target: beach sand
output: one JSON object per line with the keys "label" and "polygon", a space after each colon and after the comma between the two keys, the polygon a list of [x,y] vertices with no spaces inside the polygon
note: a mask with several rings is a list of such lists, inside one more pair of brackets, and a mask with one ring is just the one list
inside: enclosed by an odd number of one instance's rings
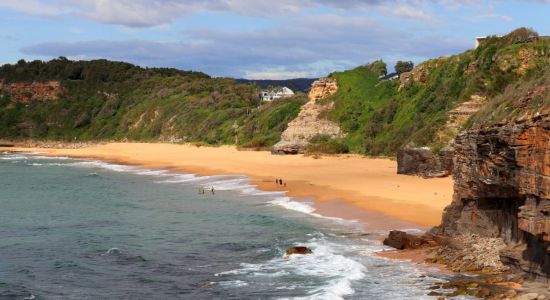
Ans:
{"label": "beach sand", "polygon": [[[394,227],[405,228],[410,225],[425,228],[439,224],[444,207],[450,204],[452,198],[453,182],[451,178],[424,179],[419,177],[399,175],[395,173],[397,162],[389,159],[371,158],[356,155],[311,157],[301,155],[289,156],[272,155],[266,151],[240,151],[231,146],[215,147],[199,147],[192,145],[182,145],[151,143],[112,143],[103,145],[73,149],[0,148],[1,151],[40,151],[55,156],[68,156],[76,158],[92,158],[128,164],[142,165],[151,168],[167,168],[204,175],[225,174],[236,174],[248,176],[261,190],[286,190],[291,197],[315,199],[315,206],[321,214],[348,219],[356,219],[384,230]],[[282,178],[286,183],[286,187],[280,187],[275,184],[275,178]],[[386,220],[393,220],[390,225]]]}

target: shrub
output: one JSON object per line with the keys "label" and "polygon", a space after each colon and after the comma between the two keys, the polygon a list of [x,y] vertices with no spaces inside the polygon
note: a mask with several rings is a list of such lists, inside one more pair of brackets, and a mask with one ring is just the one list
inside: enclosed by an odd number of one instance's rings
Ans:
{"label": "shrub", "polygon": [[329,136],[324,135],[320,135],[315,137],[310,140],[305,153],[312,154],[319,153],[336,154],[340,154],[349,153],[349,147],[343,143],[342,139],[334,139]]}
{"label": "shrub", "polygon": [[395,66],[395,71],[400,74],[412,71],[414,67],[414,63],[411,61],[397,61],[397,62]]}

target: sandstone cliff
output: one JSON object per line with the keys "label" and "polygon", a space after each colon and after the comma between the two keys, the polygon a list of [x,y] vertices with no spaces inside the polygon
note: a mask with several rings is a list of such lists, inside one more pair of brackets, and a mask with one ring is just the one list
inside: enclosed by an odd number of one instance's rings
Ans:
{"label": "sandstone cliff", "polygon": [[327,103],[322,103],[322,100],[337,92],[338,88],[337,80],[333,78],[323,78],[314,82],[308,96],[308,102],[302,106],[299,115],[292,121],[288,125],[287,129],[282,133],[280,142],[273,147],[273,153],[285,153],[289,154],[304,153],[309,141],[314,137],[321,135],[329,136],[332,138],[340,137],[343,135],[339,125],[326,119],[321,116],[323,112],[330,111],[333,107],[333,102]]}
{"label": "sandstone cliff", "polygon": [[42,101],[53,101],[58,100],[62,92],[61,84],[59,81],[37,82],[20,82],[5,84],[2,80],[0,83],[0,91],[6,92],[10,94],[12,101],[21,103],[26,104],[30,102],[35,100]]}
{"label": "sandstone cliff", "polygon": [[474,128],[456,137],[455,167],[453,173],[455,180],[455,191],[452,204],[445,210],[442,225],[438,228],[439,232],[449,235],[464,233],[473,233],[485,237],[501,237],[509,246],[501,252],[501,260],[534,274],[550,276],[550,109],[546,108],[538,112],[488,126]]}
{"label": "sandstone cliff", "polygon": [[417,148],[408,146],[397,152],[398,174],[412,175],[421,176],[427,178],[438,177],[442,177],[451,175],[453,167],[454,145],[454,139],[468,120],[471,117],[478,112],[487,102],[487,98],[477,95],[472,95],[470,100],[460,104],[453,109],[447,112],[447,121],[444,127],[437,133],[435,138],[438,142],[448,144],[437,153],[433,153],[432,149],[428,147],[423,147]]}

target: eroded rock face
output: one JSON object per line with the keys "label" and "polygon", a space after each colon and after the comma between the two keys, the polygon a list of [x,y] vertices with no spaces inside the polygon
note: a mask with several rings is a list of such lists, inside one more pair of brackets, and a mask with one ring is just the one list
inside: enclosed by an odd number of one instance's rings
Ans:
{"label": "eroded rock face", "polygon": [[460,104],[448,112],[447,113],[447,121],[445,125],[442,130],[438,133],[438,137],[442,140],[454,140],[454,138],[460,131],[469,118],[481,110],[481,109],[487,102],[486,97],[478,95],[472,95],[470,99]]}
{"label": "eroded rock face", "polygon": [[445,147],[436,154],[435,155],[429,147],[417,147],[408,146],[397,153],[398,173],[399,174],[421,176],[426,178],[443,177],[450,175],[453,168],[453,159],[454,149],[451,147]]}
{"label": "eroded rock face", "polygon": [[328,103],[320,103],[320,100],[324,99],[329,96],[335,94],[338,88],[337,80],[334,78],[323,78],[314,82],[308,96],[309,101],[303,105],[297,118],[290,122],[287,129],[283,133],[281,137],[281,141],[273,147],[273,153],[280,154],[290,154],[303,153],[308,145],[310,139],[316,136],[323,135],[327,135],[333,138],[343,136],[340,127],[335,123],[320,117],[322,112],[331,110],[334,104],[332,102]]}
{"label": "eroded rock face", "polygon": [[[546,276],[550,275],[550,109],[528,117],[524,116],[512,121],[503,122],[489,127],[474,129],[460,135],[456,139],[455,148],[456,152],[454,169],[455,191],[452,204],[445,211],[442,224],[439,228],[440,232],[447,234],[472,233],[485,237],[501,237],[511,248],[504,251],[507,261],[516,261],[516,265],[529,272]],[[515,254],[510,249],[525,243],[524,249]]]}
{"label": "eroded rock face", "polygon": [[30,102],[35,100],[42,101],[53,101],[58,100],[62,92],[61,83],[57,81],[50,81],[48,82],[22,82],[12,83],[6,84],[0,81],[0,90],[8,92],[11,96],[12,101],[21,103],[26,104]]}

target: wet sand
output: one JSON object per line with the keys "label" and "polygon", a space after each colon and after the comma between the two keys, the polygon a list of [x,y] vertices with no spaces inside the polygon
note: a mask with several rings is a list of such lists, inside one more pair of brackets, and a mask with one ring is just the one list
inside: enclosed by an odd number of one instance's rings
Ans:
{"label": "wet sand", "polygon": [[[286,190],[291,197],[315,199],[315,208],[324,215],[357,220],[369,225],[369,229],[386,230],[396,228],[425,228],[439,224],[444,207],[451,203],[453,182],[451,178],[426,179],[396,174],[396,161],[378,158],[371,158],[355,155],[327,156],[317,158],[300,155],[292,156],[271,155],[268,151],[240,151],[234,147],[199,147],[192,145],[181,145],[150,143],[112,143],[103,145],[74,149],[18,148],[20,147],[0,148],[0,151],[38,151],[54,156],[68,156],[76,158],[93,158],[127,164],[142,165],[149,168],[166,168],[203,175],[229,174],[247,175],[261,190]],[[274,183],[276,178],[282,178],[286,183],[286,187],[281,187]]]}

